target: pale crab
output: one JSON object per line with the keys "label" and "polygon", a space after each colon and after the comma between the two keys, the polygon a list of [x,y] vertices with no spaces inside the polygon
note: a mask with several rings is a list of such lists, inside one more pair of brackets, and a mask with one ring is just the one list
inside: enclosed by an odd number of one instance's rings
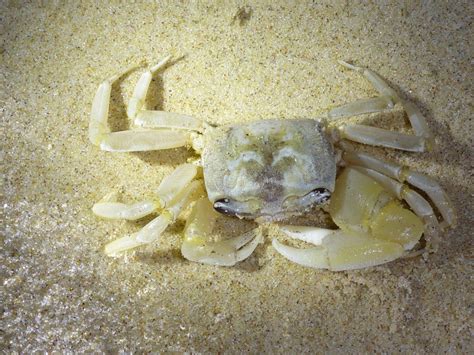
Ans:
{"label": "pale crab", "polygon": [[[375,72],[340,61],[341,65],[364,75],[379,93],[377,97],[364,99],[332,109],[323,119],[265,120],[248,123],[215,127],[190,116],[145,109],[145,100],[152,75],[170,61],[169,56],[143,74],[137,83],[127,109],[127,115],[133,123],[133,129],[111,133],[107,123],[111,85],[120,75],[112,76],[100,85],[93,101],[89,131],[90,142],[104,150],[114,152],[135,152],[190,146],[202,157],[197,162],[180,165],[158,185],[155,200],[128,204],[118,202],[116,197],[107,196],[93,206],[93,212],[102,218],[135,220],[157,212],[161,213],[135,234],[118,239],[106,245],[105,252],[109,255],[118,255],[127,250],[155,241],[188,205],[194,204],[186,223],[181,251],[186,259],[207,264],[231,266],[249,257],[261,240],[262,234],[259,228],[230,239],[215,241],[210,236],[218,213],[258,221],[281,221],[307,212],[316,205],[325,209],[340,229],[332,230],[303,226],[281,226],[281,230],[289,236],[311,243],[317,247],[299,249],[283,244],[275,238],[272,243],[275,249],[289,260],[305,266],[337,271],[362,268],[382,264],[404,256],[434,249],[441,229],[455,224],[455,213],[447,195],[437,182],[427,176],[398,165],[380,160],[368,154],[355,152],[344,140],[414,152],[422,152],[432,147],[434,139],[418,107],[402,98]],[[396,104],[401,105],[408,115],[414,134],[406,134],[363,125],[345,124],[335,119],[369,113],[380,112],[391,108]],[[421,194],[408,186],[414,186],[429,197],[437,208],[442,218],[441,224],[431,206]]]}

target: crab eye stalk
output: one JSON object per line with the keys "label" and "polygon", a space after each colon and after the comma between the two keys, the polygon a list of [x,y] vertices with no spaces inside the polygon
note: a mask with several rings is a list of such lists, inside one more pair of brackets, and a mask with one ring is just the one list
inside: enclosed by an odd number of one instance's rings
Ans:
{"label": "crab eye stalk", "polygon": [[290,196],[283,202],[282,206],[285,210],[292,211],[299,211],[303,210],[312,206],[316,206],[321,205],[328,201],[331,196],[331,191],[325,188],[317,188],[310,191],[302,196]]}
{"label": "crab eye stalk", "polygon": [[314,198],[316,204],[322,204],[330,199],[331,195],[331,193],[328,189],[324,188],[317,188],[312,191],[309,193],[313,196],[310,197]]}
{"label": "crab eye stalk", "polygon": [[222,214],[233,216],[235,215],[235,212],[229,208],[230,200],[227,198],[223,198],[225,199],[216,200],[218,201],[214,202],[213,206],[216,211]]}
{"label": "crab eye stalk", "polygon": [[255,204],[250,201],[246,201],[242,202],[234,200],[228,198],[224,198],[214,202],[213,206],[216,211],[222,214],[230,216],[236,216],[240,218],[251,217],[255,212],[256,208]]}

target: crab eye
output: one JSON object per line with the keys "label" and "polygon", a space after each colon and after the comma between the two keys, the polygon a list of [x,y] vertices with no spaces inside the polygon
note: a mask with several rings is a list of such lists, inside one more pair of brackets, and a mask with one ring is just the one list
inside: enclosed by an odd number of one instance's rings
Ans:
{"label": "crab eye", "polygon": [[317,204],[321,204],[329,200],[331,196],[331,192],[328,189],[324,188],[317,188],[310,192],[310,193],[315,200],[315,201]]}
{"label": "crab eye", "polygon": [[214,202],[213,206],[216,211],[222,214],[223,214],[231,216],[235,216],[236,214],[234,210],[230,209],[230,200],[227,198],[223,198],[225,199],[221,199]]}
{"label": "crab eye", "polygon": [[234,200],[228,198],[224,198],[214,202],[213,206],[216,211],[222,214],[230,216],[245,217],[251,217],[258,209],[258,204],[254,201],[251,200],[242,202]]}
{"label": "crab eye", "polygon": [[320,205],[328,201],[331,196],[331,192],[325,188],[317,188],[313,190],[302,196],[291,196],[286,199],[282,204],[283,208],[289,211],[299,211],[314,205]]}

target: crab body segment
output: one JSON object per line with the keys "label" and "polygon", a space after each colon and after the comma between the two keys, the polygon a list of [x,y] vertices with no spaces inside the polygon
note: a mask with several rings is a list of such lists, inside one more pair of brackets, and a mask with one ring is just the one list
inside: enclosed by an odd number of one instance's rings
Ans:
{"label": "crab body segment", "polygon": [[[404,100],[374,72],[342,62],[343,66],[358,71],[368,79],[379,93],[378,97],[365,99],[334,108],[323,119],[265,120],[242,124],[214,127],[191,116],[145,109],[145,96],[153,74],[168,63],[169,56],[141,76],[126,112],[135,125],[130,131],[110,132],[106,123],[112,82],[119,76],[111,77],[100,85],[93,103],[89,128],[89,139],[103,150],[118,152],[141,151],[191,146],[202,156],[198,164],[182,164],[160,183],[155,200],[128,204],[118,202],[116,195],[109,195],[93,206],[93,213],[104,218],[135,220],[156,212],[161,213],[137,233],[113,241],[104,248],[108,255],[118,255],[127,250],[155,241],[189,204],[193,206],[185,227],[181,252],[186,259],[207,264],[230,266],[248,258],[261,241],[261,229],[257,228],[235,238],[218,241],[210,240],[214,223],[219,214],[265,222],[280,221],[306,213],[314,207],[324,207],[340,230],[330,230],[314,227],[282,225],[281,230],[289,236],[316,245],[311,248],[301,249],[290,247],[274,239],[272,244],[280,254],[301,265],[337,271],[362,268],[385,263],[401,257],[435,249],[442,228],[455,224],[455,213],[448,197],[438,183],[429,177],[393,163],[386,162],[367,154],[355,152],[347,141],[417,152],[429,149],[434,141],[425,119],[414,105]],[[368,126],[340,124],[339,118],[392,109],[394,104],[403,105],[415,134],[405,134]],[[409,185],[426,193],[443,218],[440,224],[430,203]],[[201,168],[204,181],[196,179]]]}
{"label": "crab body segment", "polygon": [[336,163],[334,150],[326,135],[320,122],[309,120],[263,120],[245,124],[219,127],[206,137],[207,142],[203,151],[202,162],[205,184],[208,197],[216,209],[221,213],[254,219],[259,218],[269,220],[284,219],[303,212],[314,205],[319,204],[328,198],[334,189],[336,174]]}

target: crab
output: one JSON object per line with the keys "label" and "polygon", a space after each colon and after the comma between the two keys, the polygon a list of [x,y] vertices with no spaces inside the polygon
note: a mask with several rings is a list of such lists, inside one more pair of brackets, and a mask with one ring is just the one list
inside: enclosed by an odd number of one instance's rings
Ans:
{"label": "crab", "polygon": [[[339,60],[343,67],[361,73],[373,86],[378,93],[376,97],[363,99],[334,108],[322,119],[272,119],[217,127],[187,115],[145,109],[145,99],[153,74],[167,65],[172,57],[168,56],[141,75],[128,104],[127,114],[133,125],[130,130],[111,132],[107,124],[111,85],[121,75],[115,75],[101,83],[93,100],[89,128],[89,140],[104,151],[117,152],[149,151],[191,146],[201,159],[180,165],[158,185],[155,199],[126,204],[118,201],[118,194],[110,194],[93,206],[93,213],[102,218],[136,220],[151,214],[159,214],[136,233],[114,240],[105,246],[105,254],[115,257],[129,250],[158,240],[168,226],[190,207],[181,248],[182,255],[188,260],[212,265],[231,266],[249,257],[262,241],[262,229],[258,227],[236,237],[220,240],[212,239],[212,232],[217,216],[222,215],[253,220],[260,224],[279,222],[279,230],[288,236],[315,245],[308,248],[298,248],[284,244],[274,238],[272,244],[276,251],[291,261],[307,267],[337,271],[365,268],[386,263],[399,258],[436,250],[440,235],[445,228],[455,224],[456,214],[446,193],[434,179],[405,167],[356,151],[348,141],[412,152],[423,152],[434,147],[434,138],[420,110],[412,103],[401,97],[376,72]],[[393,108],[395,104],[403,106],[415,134],[407,134],[359,124],[346,124],[340,119],[363,114],[380,112]],[[280,224],[292,217],[307,213],[318,207],[327,212],[339,229],[333,230],[307,226],[297,226]],[[440,218],[433,209],[432,204],[437,208]]]}

